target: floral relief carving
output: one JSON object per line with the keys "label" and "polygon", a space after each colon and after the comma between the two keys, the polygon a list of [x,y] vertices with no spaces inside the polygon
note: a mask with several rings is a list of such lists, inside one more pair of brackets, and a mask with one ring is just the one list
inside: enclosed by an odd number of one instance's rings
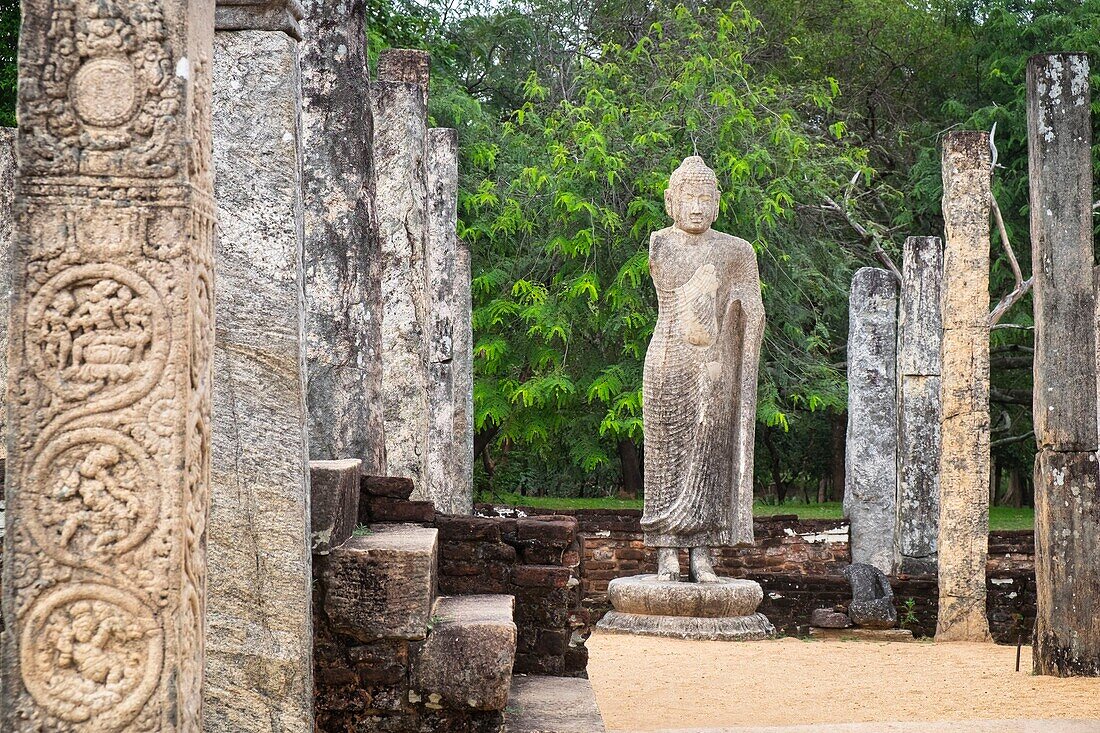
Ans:
{"label": "floral relief carving", "polygon": [[97,732],[121,730],[139,713],[158,684],[163,657],[163,641],[159,625],[150,611],[131,595],[110,586],[88,584],[68,586],[44,596],[33,606],[24,623],[20,651],[24,682],[36,701],[51,714],[68,723],[83,723],[94,720]]}
{"label": "floral relief carving", "polygon": [[28,357],[37,376],[47,388],[66,402],[93,401],[103,410],[118,409],[139,399],[149,392],[163,374],[170,345],[168,314],[160,297],[152,286],[137,274],[113,264],[100,263],[73,267],[63,271],[45,284],[33,298],[27,310]]}

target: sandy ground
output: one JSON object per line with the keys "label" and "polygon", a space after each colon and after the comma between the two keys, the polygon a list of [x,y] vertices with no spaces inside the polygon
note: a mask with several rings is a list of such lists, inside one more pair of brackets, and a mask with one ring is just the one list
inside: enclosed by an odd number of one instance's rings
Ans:
{"label": "sandy ground", "polygon": [[[1015,647],[976,644],[890,643],[798,640],[791,638],[760,642],[697,642],[596,632],[589,640],[589,675],[609,731],[711,730],[742,726],[791,726],[818,723],[863,723],[903,721],[1014,721],[1034,719],[1100,719],[1100,679],[1060,679],[1030,675],[1030,648],[1024,647],[1020,673],[1015,672]],[[1083,729],[1068,723],[1052,725],[1051,731]],[[1009,726],[995,725],[988,730],[1017,730]]]}

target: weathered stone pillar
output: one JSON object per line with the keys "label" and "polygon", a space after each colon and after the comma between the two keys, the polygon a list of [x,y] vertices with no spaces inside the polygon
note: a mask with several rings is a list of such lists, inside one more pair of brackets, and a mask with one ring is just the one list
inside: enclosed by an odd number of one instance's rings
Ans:
{"label": "weathered stone pillar", "polygon": [[1034,421],[1038,452],[1035,469],[1037,611],[1033,655],[1035,673],[1055,676],[1100,675],[1100,515],[1097,420],[1095,301],[1093,278],[1093,215],[1089,62],[1086,53],[1032,56],[1027,69],[1032,258],[1034,270],[1035,359],[1034,366]]}
{"label": "weathered stone pillar", "polygon": [[9,408],[8,517],[3,583],[4,633],[0,729],[14,733],[46,731],[130,731],[195,732],[202,728],[207,511],[209,494],[213,325],[213,245],[215,226],[211,156],[211,76],[214,0],[123,0],[112,3],[62,3],[28,0],[22,6],[19,170],[17,180]]}
{"label": "weathered stone pillar", "polygon": [[313,460],[362,459],[364,474],[383,475],[385,468],[385,444],[381,394],[381,329],[380,253],[374,201],[374,172],[371,149],[372,130],[365,30],[365,0],[350,0],[336,4],[322,0],[303,0],[305,15],[301,53],[302,77],[302,139],[308,358],[307,362],[310,453]]}
{"label": "weathered stone pillar", "polygon": [[939,237],[909,237],[905,243],[903,257],[903,279],[899,307],[898,342],[898,449],[897,566],[900,573],[936,573],[936,552],[940,505],[939,485],[940,424],[941,420],[940,386],[942,326],[941,303],[943,271],[943,245]]}
{"label": "weathered stone pillar", "polygon": [[897,451],[896,345],[897,339],[897,282],[888,270],[866,267],[856,271],[851,284],[847,357],[849,394],[844,513],[850,524],[851,562],[871,564],[888,574],[893,572],[896,504]]}
{"label": "weathered stone pillar", "polygon": [[214,58],[214,151],[220,230],[216,250],[217,283],[212,491],[208,537],[210,574],[207,619],[206,730],[212,733],[249,730],[258,733],[312,733],[312,640],[308,457],[305,398],[301,175],[299,157],[300,86],[297,43],[300,8],[294,0],[227,5],[218,0]]}
{"label": "weathered stone pillar", "polygon": [[[10,313],[12,256],[14,223],[12,210],[16,164],[14,150],[16,130],[11,128],[0,128],[0,478],[3,478],[6,455],[6,412],[4,408],[8,399],[6,395],[9,317]],[[0,524],[3,524],[2,506],[0,506]],[[0,538],[4,537],[4,529],[0,526]]]}
{"label": "weathered stone pillar", "polygon": [[411,478],[415,482],[414,498],[430,499],[428,488],[428,391],[429,329],[426,248],[428,200],[425,158],[427,151],[426,105],[428,82],[427,52],[397,49],[382,52],[379,61],[379,79],[371,88],[371,106],[375,122],[373,145],[376,169],[376,201],[380,226],[382,274],[382,377],[386,440],[387,475]]}
{"label": "weathered stone pillar", "polygon": [[942,302],[943,340],[941,351],[941,398],[940,513],[938,541],[939,610],[936,639],[942,641],[990,641],[986,611],[986,565],[988,550],[988,531],[990,460],[989,369],[989,298],[991,153],[987,133],[965,131],[946,134],[943,149],[943,209],[946,232]]}
{"label": "weathered stone pillar", "polygon": [[453,353],[452,367],[454,396],[453,431],[455,443],[454,466],[455,494],[472,503],[466,507],[472,513],[475,429],[473,398],[474,379],[473,364],[472,302],[472,283],[471,254],[469,246],[459,238],[457,242],[455,272],[455,299]]}
{"label": "weathered stone pillar", "polygon": [[428,495],[439,511],[451,514],[469,514],[472,510],[472,497],[466,491],[470,485],[462,480],[460,456],[462,437],[455,432],[456,399],[461,399],[463,395],[455,390],[455,331],[460,295],[457,288],[457,206],[458,170],[457,131],[453,129],[429,129],[428,135],[427,171],[428,181],[428,270],[430,330],[428,380],[429,384]]}

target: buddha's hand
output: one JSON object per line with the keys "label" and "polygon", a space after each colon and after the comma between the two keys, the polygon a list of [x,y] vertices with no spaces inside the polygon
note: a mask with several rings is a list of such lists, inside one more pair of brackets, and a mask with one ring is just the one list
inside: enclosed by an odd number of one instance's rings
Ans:
{"label": "buddha's hand", "polygon": [[705,264],[696,270],[691,280],[700,293],[711,295],[716,293],[718,286],[718,280],[715,268],[713,264]]}

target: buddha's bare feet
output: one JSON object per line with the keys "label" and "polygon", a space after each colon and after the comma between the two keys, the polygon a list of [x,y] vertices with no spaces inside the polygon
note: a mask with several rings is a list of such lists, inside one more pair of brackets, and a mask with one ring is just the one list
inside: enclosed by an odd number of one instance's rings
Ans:
{"label": "buddha's bare feet", "polygon": [[691,549],[690,554],[690,568],[689,570],[690,578],[693,582],[704,583],[719,583],[720,579],[713,570],[709,547],[696,547]]}
{"label": "buddha's bare feet", "polygon": [[670,548],[660,547],[658,550],[658,572],[657,577],[659,581],[667,581],[678,582],[680,579],[679,552],[678,548]]}

